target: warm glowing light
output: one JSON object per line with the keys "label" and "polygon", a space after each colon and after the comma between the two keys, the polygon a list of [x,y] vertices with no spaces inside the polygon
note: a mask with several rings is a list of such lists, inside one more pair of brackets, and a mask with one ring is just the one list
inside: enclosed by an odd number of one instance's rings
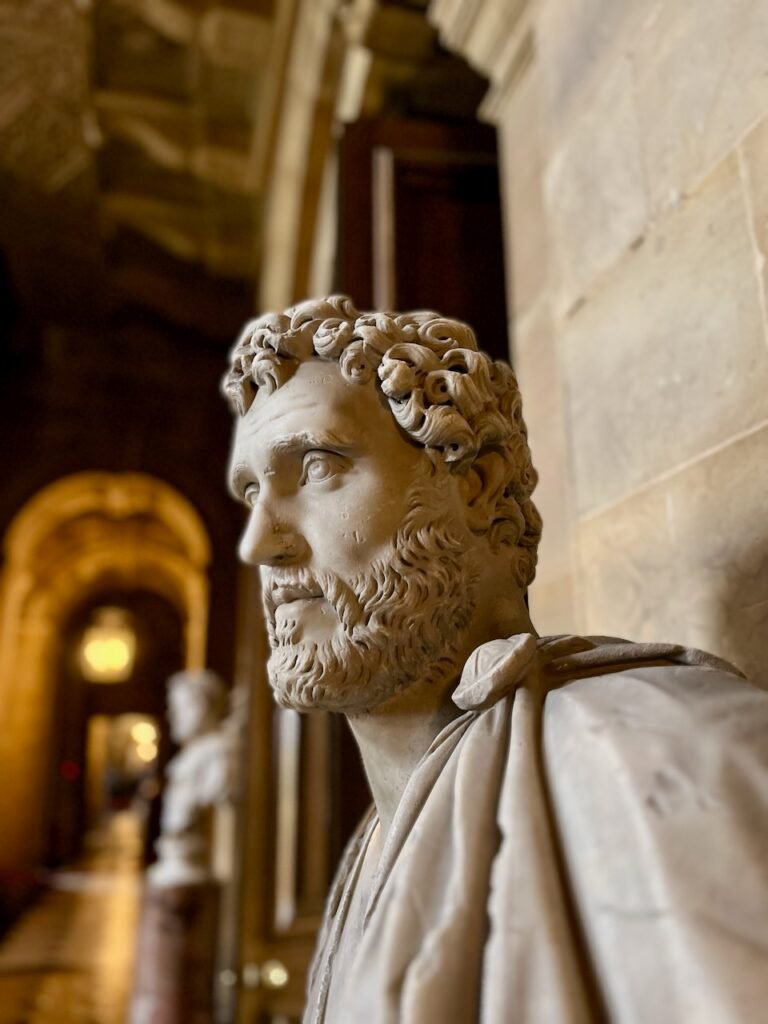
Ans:
{"label": "warm glowing light", "polygon": [[261,972],[262,981],[265,987],[271,989],[279,989],[284,987],[289,981],[289,974],[286,968],[280,961],[274,960],[268,960],[262,965]]}
{"label": "warm glowing light", "polygon": [[122,673],[130,662],[131,654],[129,646],[123,638],[112,636],[105,636],[89,640],[84,646],[84,657],[91,668],[98,674],[113,673]]}
{"label": "warm glowing light", "polygon": [[152,744],[156,742],[157,738],[157,729],[150,721],[140,721],[133,725],[131,729],[131,738],[138,744]]}
{"label": "warm glowing light", "polygon": [[139,743],[136,749],[137,756],[144,762],[148,763],[156,759],[158,749],[156,743],[153,742]]}
{"label": "warm glowing light", "polygon": [[102,608],[95,614],[94,623],[84,631],[79,657],[80,667],[86,679],[93,682],[110,683],[122,682],[128,679],[132,673],[135,655],[136,638],[124,611],[118,608]]}

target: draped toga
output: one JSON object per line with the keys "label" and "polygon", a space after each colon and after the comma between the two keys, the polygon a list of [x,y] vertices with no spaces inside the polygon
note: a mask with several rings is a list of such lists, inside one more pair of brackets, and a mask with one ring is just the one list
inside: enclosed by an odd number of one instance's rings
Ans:
{"label": "draped toga", "polygon": [[579,637],[534,638],[526,634],[484,645],[468,661],[453,699],[464,711],[437,735],[408,782],[381,852],[362,914],[350,920],[349,908],[378,817],[371,810],[347,847],[328,900],[310,979],[304,1024],[572,1024],[610,1020],[626,1024],[734,1024],[765,1019],[768,995],[768,694],[750,685],[727,663],[681,647]]}

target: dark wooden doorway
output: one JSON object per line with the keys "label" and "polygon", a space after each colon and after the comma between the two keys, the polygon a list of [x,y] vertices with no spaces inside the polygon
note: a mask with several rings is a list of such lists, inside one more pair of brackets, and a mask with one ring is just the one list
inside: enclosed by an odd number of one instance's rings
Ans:
{"label": "dark wooden doorway", "polygon": [[348,127],[340,142],[338,252],[336,283],[339,291],[350,294],[360,309],[434,309],[444,315],[466,321],[475,328],[481,348],[496,358],[508,359],[504,261],[495,129],[478,124],[460,125],[426,121],[380,120],[358,122]]}

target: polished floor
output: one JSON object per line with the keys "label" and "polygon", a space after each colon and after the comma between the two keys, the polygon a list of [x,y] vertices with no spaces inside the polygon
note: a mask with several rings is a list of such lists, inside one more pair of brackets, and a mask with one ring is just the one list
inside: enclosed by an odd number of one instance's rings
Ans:
{"label": "polished floor", "polygon": [[140,896],[139,866],[140,837],[138,820],[128,811],[117,813],[101,831],[90,838],[85,856],[75,865],[54,874],[51,888],[17,923],[0,946],[0,1024],[125,1024],[131,985]]}

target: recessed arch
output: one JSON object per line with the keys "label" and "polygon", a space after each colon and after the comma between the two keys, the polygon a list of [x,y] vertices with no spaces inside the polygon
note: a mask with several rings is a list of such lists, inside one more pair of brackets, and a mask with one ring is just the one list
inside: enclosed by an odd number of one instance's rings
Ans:
{"label": "recessed arch", "polygon": [[53,670],[60,630],[74,608],[92,595],[113,588],[149,590],[162,596],[176,608],[183,622],[186,666],[201,667],[205,661],[209,595],[208,572],[211,547],[206,529],[194,506],[170,484],[145,474],[86,472],[60,479],[43,488],[21,508],[7,530],[3,544],[4,562],[0,578],[0,707],[3,720],[0,730],[0,771],[13,783],[0,790],[0,817],[14,833],[4,835],[5,859],[12,863],[35,861],[41,844],[39,809],[52,723]]}

